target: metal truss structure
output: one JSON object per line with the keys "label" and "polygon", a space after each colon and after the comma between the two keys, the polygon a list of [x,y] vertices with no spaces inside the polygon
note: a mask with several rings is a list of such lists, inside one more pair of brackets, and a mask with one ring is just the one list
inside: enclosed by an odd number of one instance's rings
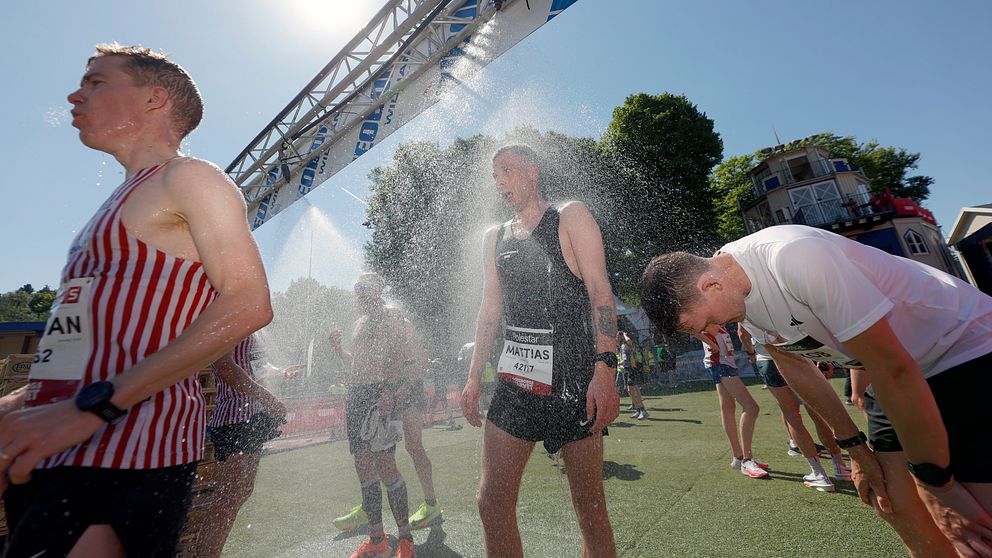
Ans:
{"label": "metal truss structure", "polygon": [[[236,158],[225,170],[242,190],[251,210],[256,208],[261,200],[297,175],[318,156],[319,147],[336,141],[383,104],[382,95],[397,93],[469,36],[498,9],[490,0],[470,2],[452,2],[448,0],[390,0],[360,32],[317,75]],[[473,9],[465,10],[466,4],[475,4]],[[318,132],[322,127],[327,129],[318,137]]]}

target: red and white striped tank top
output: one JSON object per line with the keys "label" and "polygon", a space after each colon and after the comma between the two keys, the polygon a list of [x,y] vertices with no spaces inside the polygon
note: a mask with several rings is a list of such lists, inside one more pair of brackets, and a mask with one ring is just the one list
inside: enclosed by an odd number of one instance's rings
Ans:
{"label": "red and white striped tank top", "polygon": [[[61,344],[44,339],[81,331],[81,341],[68,360],[72,366],[47,371],[39,364],[32,368],[27,405],[33,406],[73,397],[84,384],[111,379],[175,340],[217,296],[199,262],[174,257],[153,248],[129,233],[122,222],[121,209],[130,194],[167,163],[141,170],[117,188],[73,241],[62,275],[59,294],[35,360],[57,357]],[[205,434],[205,403],[195,370],[190,370],[187,378],[129,409],[119,424],[102,426],[91,439],[44,460],[38,467],[81,466],[122,469],[158,468],[191,463],[201,458]],[[79,315],[63,315],[59,324],[57,307],[70,307],[81,302]]]}
{"label": "red and white striped tank top", "polygon": [[[262,409],[259,402],[249,395],[238,392],[221,380],[215,372],[214,376],[217,387],[216,409],[214,415],[209,419],[208,427],[216,427],[245,422]],[[252,366],[256,344],[255,335],[250,335],[234,348],[234,361],[241,368],[254,380],[255,376]]]}

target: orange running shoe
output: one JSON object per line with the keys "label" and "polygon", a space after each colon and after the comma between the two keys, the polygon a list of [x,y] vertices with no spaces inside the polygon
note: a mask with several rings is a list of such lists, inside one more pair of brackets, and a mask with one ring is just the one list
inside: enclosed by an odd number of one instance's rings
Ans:
{"label": "orange running shoe", "polygon": [[413,540],[408,538],[400,538],[395,557],[398,558],[415,558],[415,548]]}
{"label": "orange running shoe", "polygon": [[388,534],[378,543],[374,543],[370,538],[361,544],[354,554],[351,555],[351,558],[389,558],[391,549],[390,541]]}

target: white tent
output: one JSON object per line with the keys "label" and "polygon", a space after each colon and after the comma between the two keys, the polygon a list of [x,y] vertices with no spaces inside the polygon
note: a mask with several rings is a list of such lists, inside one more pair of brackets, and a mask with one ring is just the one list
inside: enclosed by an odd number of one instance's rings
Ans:
{"label": "white tent", "polygon": [[635,332],[627,332],[636,335],[636,341],[640,346],[646,342],[650,341],[650,321],[645,311],[640,307],[631,307],[624,304],[617,296],[614,297],[618,315],[626,317],[634,326],[638,330]]}

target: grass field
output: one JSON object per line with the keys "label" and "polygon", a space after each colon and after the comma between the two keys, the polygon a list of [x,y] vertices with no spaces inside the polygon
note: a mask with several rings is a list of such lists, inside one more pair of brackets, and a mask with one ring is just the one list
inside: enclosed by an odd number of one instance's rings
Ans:
{"label": "grass field", "polygon": [[[851,482],[839,482],[836,494],[821,493],[802,487],[801,477],[809,470],[803,458],[786,456],[786,436],[778,411],[769,393],[756,385],[749,387],[761,406],[754,445],[756,457],[770,464],[770,478],[756,481],[728,468],[731,455],[721,427],[714,390],[645,398],[651,417],[644,421],[631,420],[624,413],[611,428],[605,447],[605,485],[619,555],[629,557],[885,557],[906,556],[896,536],[887,525],[857,499]],[[266,456],[262,461],[254,494],[242,510],[225,549],[225,557],[348,557],[365,535],[340,533],[330,525],[330,519],[347,511],[361,500],[347,442],[334,442]],[[484,557],[481,530],[474,499],[478,483],[481,431],[468,427],[458,431],[424,430],[425,444],[433,460],[436,491],[446,517],[441,526],[415,533],[418,557]],[[529,462],[522,485],[518,513],[526,556],[539,557],[581,557],[581,546],[563,474],[538,446]],[[412,510],[422,501],[422,493],[410,459],[401,448],[396,455],[408,484]],[[387,532],[396,530],[387,506],[383,510]]]}

